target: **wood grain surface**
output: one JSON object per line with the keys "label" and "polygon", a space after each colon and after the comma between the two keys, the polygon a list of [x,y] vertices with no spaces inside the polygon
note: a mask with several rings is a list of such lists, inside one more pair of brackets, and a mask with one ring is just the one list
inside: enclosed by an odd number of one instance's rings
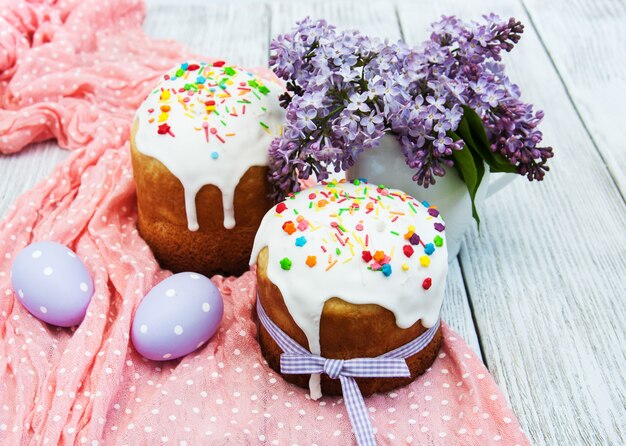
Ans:
{"label": "wood grain surface", "polygon": [[453,0],[438,1],[438,13],[426,10],[427,1],[400,4],[398,15],[407,40],[415,44],[427,36],[426,25],[441,13],[472,17],[494,10],[504,17],[513,16],[527,24],[521,43],[505,59],[513,80],[519,83],[525,99],[545,110],[546,116],[542,126],[546,143],[556,147],[556,154],[551,163],[552,169],[543,184],[517,181],[489,200],[480,234],[473,232],[466,236],[461,253],[461,264],[487,365],[506,394],[534,444],[584,445],[624,444],[624,369],[626,321],[624,268],[626,215],[622,198],[606,166],[588,134],[521,3],[488,0],[461,4]]}
{"label": "wood grain surface", "polygon": [[530,21],[537,27],[539,36],[544,46],[549,49],[549,57],[555,66],[576,111],[580,116],[592,142],[601,154],[608,169],[621,192],[622,198],[626,196],[626,113],[626,59],[622,56],[626,33],[626,2],[619,0],[591,1],[585,0],[552,0],[548,2],[539,0],[524,0]]}
{"label": "wood grain surface", "polygon": [[[248,66],[266,65],[270,37],[289,30],[296,21],[308,15],[329,20],[340,28],[357,28],[369,35],[417,44],[428,37],[428,24],[443,14],[456,14],[468,19],[492,11],[518,18],[527,26],[521,42],[505,59],[511,78],[521,86],[523,98],[547,113],[542,127],[546,143],[556,148],[551,170],[543,183],[529,183],[520,179],[488,201],[480,233],[473,231],[466,236],[459,259],[451,264],[443,316],[482,357],[512,405],[534,445],[626,445],[626,208],[623,203],[626,166],[626,135],[624,58],[620,55],[626,23],[626,7],[623,1],[541,0],[417,1],[269,1],[233,0],[226,2],[191,0],[149,0],[145,30],[154,37],[176,39],[203,56],[220,57]],[[40,180],[68,154],[53,142],[39,143],[16,155],[0,158],[0,216],[17,196]]]}

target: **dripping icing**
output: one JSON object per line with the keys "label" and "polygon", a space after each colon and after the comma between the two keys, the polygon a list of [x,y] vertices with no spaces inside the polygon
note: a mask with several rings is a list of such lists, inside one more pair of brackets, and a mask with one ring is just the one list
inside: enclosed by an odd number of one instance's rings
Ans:
{"label": "dripping icing", "polygon": [[245,69],[220,62],[209,64],[202,62],[188,62],[169,70],[139,108],[136,114],[138,124],[135,138],[137,150],[160,161],[179,179],[184,189],[185,207],[188,229],[194,231],[199,229],[196,205],[196,195],[203,186],[211,184],[221,189],[224,216],[224,227],[231,230],[236,224],[234,210],[234,195],[236,186],[249,168],[253,166],[266,166],[268,162],[268,150],[271,140],[281,133],[284,113],[277,99],[283,88],[271,81],[264,80]]}

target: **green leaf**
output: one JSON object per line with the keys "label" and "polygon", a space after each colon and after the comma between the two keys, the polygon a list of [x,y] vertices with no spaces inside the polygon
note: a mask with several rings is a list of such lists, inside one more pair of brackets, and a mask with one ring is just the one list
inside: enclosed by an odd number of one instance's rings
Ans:
{"label": "green leaf", "polygon": [[476,151],[489,166],[491,172],[500,172],[515,173],[515,167],[503,156],[499,153],[495,153],[491,151],[489,143],[482,120],[474,110],[466,106],[463,106],[464,114],[461,122],[465,121],[465,128],[461,128],[461,124],[457,130],[457,134],[465,141],[472,140],[472,145],[471,149]]}
{"label": "green leaf", "polygon": [[[453,150],[453,156],[455,163],[455,167],[468,188],[472,206],[472,214],[478,225],[480,225],[480,219],[475,204],[475,197],[485,172],[484,163],[481,157],[472,150],[473,141],[470,136],[468,141],[464,140],[465,144],[462,150]],[[449,136],[456,140],[462,139],[456,132],[448,132]]]}

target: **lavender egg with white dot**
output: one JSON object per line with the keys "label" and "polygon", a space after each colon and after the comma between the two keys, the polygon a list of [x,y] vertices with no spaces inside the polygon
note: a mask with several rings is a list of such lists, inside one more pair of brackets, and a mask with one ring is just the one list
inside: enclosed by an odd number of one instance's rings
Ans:
{"label": "lavender egg with white dot", "polygon": [[12,287],[20,302],[32,315],[45,322],[54,325],[64,327],[76,326],[83,320],[94,291],[93,281],[85,265],[72,250],[59,243],[48,241],[40,241],[27,246],[18,253],[12,265],[11,272]]}
{"label": "lavender egg with white dot", "polygon": [[173,275],[164,280],[151,289],[137,307],[131,327],[131,339],[136,350],[147,359],[163,361],[179,358],[192,352],[209,340],[217,330],[223,315],[223,300],[219,290],[208,278],[200,274],[191,272],[184,272]]}

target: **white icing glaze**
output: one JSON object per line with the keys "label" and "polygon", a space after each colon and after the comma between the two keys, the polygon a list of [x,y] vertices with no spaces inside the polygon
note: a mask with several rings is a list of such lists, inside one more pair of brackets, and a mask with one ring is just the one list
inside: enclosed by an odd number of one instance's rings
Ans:
{"label": "white icing glaze", "polygon": [[[240,67],[224,65],[220,67],[193,61],[172,69],[162,77],[161,81],[141,105],[136,114],[138,125],[135,140],[137,150],[162,162],[182,183],[185,196],[185,208],[189,231],[199,230],[196,207],[196,195],[204,185],[213,184],[221,190],[224,215],[224,227],[231,229],[235,224],[233,200],[235,189],[241,178],[251,166],[265,166],[268,162],[268,151],[271,140],[281,133],[284,111],[279,104],[278,97],[282,92],[282,87],[270,81],[266,81]],[[214,105],[207,106],[207,101],[214,101]],[[204,82],[197,81],[200,76],[204,77]]]}
{"label": "white icing glaze", "polygon": [[[438,216],[435,206],[428,207],[402,192],[392,189],[381,189],[374,185],[362,182],[358,185],[343,182],[317,186],[307,189],[284,201],[265,215],[256,236],[250,263],[255,264],[260,250],[267,246],[269,251],[267,275],[281,292],[291,316],[307,337],[310,352],[320,355],[319,327],[324,304],[330,298],[337,297],[354,304],[377,304],[393,312],[398,328],[408,328],[419,320],[427,328],[436,324],[443,299],[448,266],[443,222]],[[388,277],[380,270],[371,270],[381,266],[364,260],[361,253],[366,250],[373,254],[380,250],[388,256],[387,261],[392,273]],[[321,397],[318,376],[312,376],[310,382],[311,398]],[[290,220],[296,230],[290,235],[283,227]],[[292,262],[289,270],[282,269],[281,260],[287,258]],[[317,264],[311,267],[306,264],[308,256],[316,256]],[[419,235],[421,242],[410,238],[410,226],[414,227],[414,234]],[[434,251],[430,256],[425,253],[427,244],[432,244]],[[296,239],[304,237],[307,243],[297,247]],[[414,251],[409,257],[404,251],[406,245]],[[424,281],[431,278],[431,287],[425,290]],[[420,264],[428,258],[428,267]]]}

